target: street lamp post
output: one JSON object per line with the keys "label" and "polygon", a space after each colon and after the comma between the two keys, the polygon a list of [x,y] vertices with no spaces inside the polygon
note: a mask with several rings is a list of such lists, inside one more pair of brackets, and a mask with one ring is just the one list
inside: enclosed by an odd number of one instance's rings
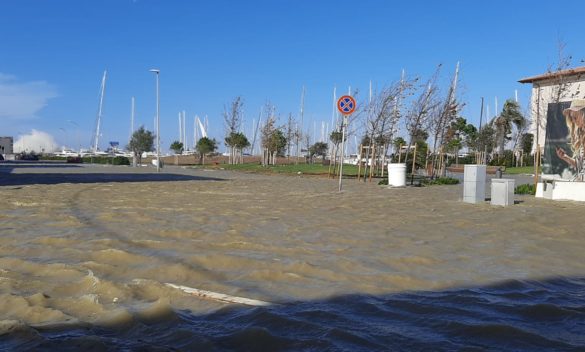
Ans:
{"label": "street lamp post", "polygon": [[148,71],[155,73],[156,75],[156,135],[157,145],[156,149],[157,157],[157,172],[160,172],[160,130],[159,107],[159,76],[160,70],[158,69],[152,69]]}

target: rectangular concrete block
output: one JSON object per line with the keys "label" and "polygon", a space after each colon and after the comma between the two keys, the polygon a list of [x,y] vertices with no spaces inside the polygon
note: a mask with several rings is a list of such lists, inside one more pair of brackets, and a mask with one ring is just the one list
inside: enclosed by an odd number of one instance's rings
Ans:
{"label": "rectangular concrete block", "polygon": [[542,180],[537,183],[537,185],[535,197],[539,198],[552,199],[553,197],[553,182],[551,181]]}
{"label": "rectangular concrete block", "polygon": [[552,188],[552,192],[551,197],[552,200],[562,200],[585,201],[585,182],[564,181],[560,180],[555,180],[552,187],[550,187],[550,184],[546,186]]}
{"label": "rectangular concrete block", "polygon": [[463,189],[464,187],[463,201],[469,203],[477,204],[485,201],[486,165],[464,165],[464,180]]}
{"label": "rectangular concrete block", "polygon": [[486,165],[464,165],[464,182],[485,182],[486,178]]}
{"label": "rectangular concrete block", "polygon": [[492,179],[491,188],[491,204],[494,205],[506,206],[514,204],[514,197],[515,179]]}

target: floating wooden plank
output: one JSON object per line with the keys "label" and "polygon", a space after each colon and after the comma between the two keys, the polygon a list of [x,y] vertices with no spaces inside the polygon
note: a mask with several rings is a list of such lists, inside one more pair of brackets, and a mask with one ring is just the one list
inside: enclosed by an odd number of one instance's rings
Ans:
{"label": "floating wooden plank", "polygon": [[185,286],[172,284],[170,283],[165,283],[166,286],[177,289],[195,296],[206,299],[209,299],[226,303],[242,304],[252,306],[268,306],[273,305],[273,303],[252,299],[224,294],[210,291],[203,290]]}

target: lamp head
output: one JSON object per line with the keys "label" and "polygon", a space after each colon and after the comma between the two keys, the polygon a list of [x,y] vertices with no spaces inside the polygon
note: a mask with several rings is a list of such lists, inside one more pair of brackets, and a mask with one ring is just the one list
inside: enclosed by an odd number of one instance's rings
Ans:
{"label": "lamp head", "polygon": [[160,70],[158,69],[151,69],[148,71],[158,74],[160,73]]}

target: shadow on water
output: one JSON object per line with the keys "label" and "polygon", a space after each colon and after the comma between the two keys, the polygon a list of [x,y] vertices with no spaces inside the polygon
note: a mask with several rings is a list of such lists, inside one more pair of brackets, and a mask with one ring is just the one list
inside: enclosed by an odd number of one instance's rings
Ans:
{"label": "shadow on water", "polygon": [[210,314],[194,315],[187,312],[172,312],[146,320],[136,317],[129,324],[105,327],[87,325],[67,328],[18,328],[0,338],[0,346],[16,350],[97,350],[138,350],[269,351],[328,350],[362,351],[585,351],[585,278],[554,278],[540,281],[524,281],[512,280],[489,286],[458,288],[439,291],[406,292],[379,296],[365,295],[345,295],[323,300],[291,302],[264,308],[226,307]]}

